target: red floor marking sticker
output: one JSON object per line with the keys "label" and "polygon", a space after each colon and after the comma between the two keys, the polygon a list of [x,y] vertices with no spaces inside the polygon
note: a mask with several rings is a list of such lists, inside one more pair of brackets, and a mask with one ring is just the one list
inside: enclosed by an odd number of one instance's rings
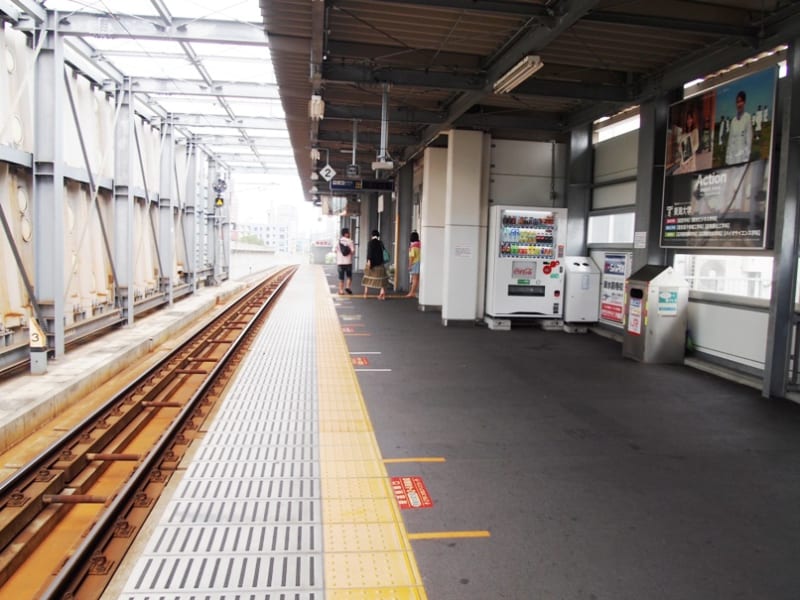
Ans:
{"label": "red floor marking sticker", "polygon": [[367,358],[365,357],[352,357],[352,362],[354,366],[368,366],[369,362]]}
{"label": "red floor marking sticker", "polygon": [[347,326],[343,326],[342,329],[343,333],[354,333],[355,329],[353,327]]}
{"label": "red floor marking sticker", "polygon": [[401,509],[431,508],[433,504],[431,499],[421,477],[392,477],[391,482],[392,488],[399,505]]}

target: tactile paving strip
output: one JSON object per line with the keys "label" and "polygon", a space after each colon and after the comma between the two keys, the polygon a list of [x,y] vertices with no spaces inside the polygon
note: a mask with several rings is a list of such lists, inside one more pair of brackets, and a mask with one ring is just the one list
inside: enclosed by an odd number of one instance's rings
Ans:
{"label": "tactile paving strip", "polygon": [[381,457],[335,310],[320,268],[302,266],[284,293],[271,318],[248,355],[230,391],[132,573],[120,598],[124,600],[426,600],[427,596]]}
{"label": "tactile paving strip", "polygon": [[300,268],[250,350],[218,414],[126,584],[121,598],[129,600],[164,599],[324,600],[319,453],[318,390],[313,307],[307,292],[315,286],[315,272]]}
{"label": "tactile paving strip", "polygon": [[423,600],[427,598],[398,506],[390,487],[388,478],[350,357],[340,323],[327,293],[324,276],[321,272],[317,288],[317,349],[319,396],[319,434],[321,489],[323,500],[323,526],[325,591],[327,600]]}

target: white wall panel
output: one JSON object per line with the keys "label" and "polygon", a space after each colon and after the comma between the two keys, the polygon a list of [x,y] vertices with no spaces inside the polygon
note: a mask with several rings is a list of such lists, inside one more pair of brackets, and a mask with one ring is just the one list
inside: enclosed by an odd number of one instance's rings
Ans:
{"label": "white wall panel", "polygon": [[[32,215],[31,200],[33,196],[30,178],[26,176],[21,177],[10,172],[7,164],[0,163],[0,205],[8,221],[12,236],[11,242],[20,254],[27,273],[32,277],[33,253],[32,239],[27,234],[31,231]],[[4,232],[0,232],[0,328],[12,329],[27,323],[29,303],[23,280]]]}
{"label": "white wall panel", "polygon": [[768,323],[768,312],[745,307],[739,307],[689,301],[688,327],[694,344],[698,351],[758,369],[763,369],[765,363]]}
{"label": "white wall panel", "polygon": [[[494,139],[491,145],[491,165],[489,189],[489,198],[492,203],[528,206],[553,206],[552,193],[554,190],[557,198],[565,198],[566,148],[563,144],[553,144],[545,142],[530,142]],[[555,169],[552,168],[555,157]]]}
{"label": "white wall panel", "polygon": [[624,206],[630,206],[632,210],[635,204],[636,186],[636,181],[627,182],[595,188],[593,192],[592,207],[595,210]]}
{"label": "white wall panel", "polygon": [[420,209],[422,225],[421,237],[422,251],[420,267],[420,280],[419,301],[422,306],[441,306],[443,302],[444,260],[444,239],[446,202],[447,148],[427,148],[424,152],[422,195]]}
{"label": "white wall panel", "polygon": [[33,49],[26,47],[26,36],[19,32],[0,27],[0,143],[27,152],[32,152],[34,143],[33,132]]}
{"label": "white wall panel", "polygon": [[492,172],[490,184],[489,198],[493,204],[505,204],[527,206],[543,206],[548,207],[553,205],[551,198],[551,177],[540,177],[509,175],[500,175]]}
{"label": "white wall panel", "polygon": [[[551,158],[553,151],[551,143],[492,139],[491,155],[492,173],[515,175],[537,176],[549,178],[551,174]],[[564,160],[564,146],[556,143],[556,162]]]}
{"label": "white wall panel", "polygon": [[637,171],[638,151],[638,130],[630,132],[604,141],[595,145],[594,164],[594,181],[597,183],[636,175]]}

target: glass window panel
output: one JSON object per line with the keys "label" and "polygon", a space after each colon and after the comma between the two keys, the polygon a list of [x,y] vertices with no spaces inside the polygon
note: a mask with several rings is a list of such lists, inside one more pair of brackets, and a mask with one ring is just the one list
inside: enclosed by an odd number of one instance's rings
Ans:
{"label": "glass window panel", "polygon": [[688,254],[676,254],[673,267],[676,273],[688,282],[692,290],[763,299],[770,299],[771,293],[773,258],[762,256],[740,256]]}
{"label": "glass window panel", "polygon": [[589,217],[588,226],[588,237],[587,242],[590,244],[609,244],[632,243],[634,236],[634,212],[626,212],[624,213],[601,215],[594,215]]}

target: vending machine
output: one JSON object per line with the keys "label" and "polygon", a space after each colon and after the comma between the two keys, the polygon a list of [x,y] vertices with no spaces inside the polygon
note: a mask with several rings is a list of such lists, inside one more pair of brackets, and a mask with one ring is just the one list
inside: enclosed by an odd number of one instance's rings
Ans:
{"label": "vending machine", "polygon": [[566,239],[567,209],[509,206],[496,205],[491,208],[489,226],[489,248],[486,303],[486,312],[489,317],[553,318],[560,319],[563,313],[564,259]]}

